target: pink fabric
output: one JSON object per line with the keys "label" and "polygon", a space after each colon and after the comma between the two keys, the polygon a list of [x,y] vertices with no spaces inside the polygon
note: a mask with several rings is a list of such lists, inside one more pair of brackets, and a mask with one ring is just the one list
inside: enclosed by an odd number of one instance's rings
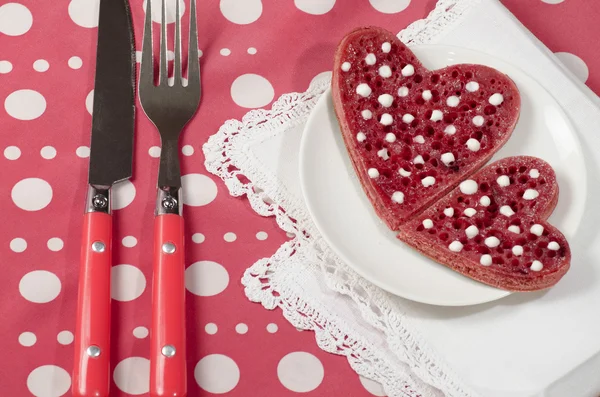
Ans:
{"label": "pink fabric", "polygon": [[[327,0],[263,1],[258,20],[245,24],[234,23],[224,16],[233,4],[243,8],[261,0],[227,0],[198,2],[199,45],[202,50],[203,96],[200,110],[183,135],[181,145],[192,145],[194,154],[182,156],[182,175],[196,174],[201,187],[191,192],[196,201],[185,207],[188,265],[205,260],[222,265],[205,265],[209,273],[199,273],[209,285],[190,289],[219,292],[209,297],[187,292],[189,396],[206,396],[225,391],[227,396],[293,396],[304,390],[307,396],[370,396],[378,393],[376,385],[363,386],[344,358],[321,352],[311,332],[298,332],[283,319],[279,311],[270,312],[246,299],[239,280],[246,268],[260,258],[271,255],[287,237],[272,220],[258,217],[243,198],[231,198],[222,184],[204,169],[201,146],[227,118],[241,118],[249,109],[239,106],[232,97],[232,90],[238,103],[264,106],[285,92],[305,90],[313,76],[331,69],[334,47],[345,32],[358,25],[378,25],[396,32],[415,20],[427,16],[435,1],[383,0]],[[2,269],[0,344],[0,396],[50,396],[71,395],[65,373],[71,373],[73,345],[64,331],[74,331],[83,202],[86,189],[87,159],[76,155],[78,147],[89,146],[91,118],[85,99],[93,88],[97,29],[78,25],[98,1],[62,1],[14,0],[31,12],[33,25],[27,28],[27,13],[13,3],[0,5],[0,132],[0,204],[3,227],[0,231],[0,265]],[[149,155],[150,147],[159,145],[158,135],[138,105],[134,173],[135,199],[125,207],[115,211],[115,264],[133,265],[114,276],[126,280],[118,297],[133,300],[113,300],[112,366],[116,369],[111,396],[144,395],[145,360],[149,350],[149,338],[134,337],[133,329],[150,324],[152,223],[158,159]],[[574,53],[584,61],[562,54],[582,77],[589,67],[588,86],[600,93],[600,59],[595,41],[600,34],[593,1],[571,0],[552,5],[540,0],[504,0],[504,4],[553,51]],[[141,0],[131,0],[138,50],[141,42],[144,13]],[[404,11],[388,14],[375,9],[401,3],[411,3]],[[216,375],[196,368],[197,363],[208,355],[207,363],[221,371]],[[31,120],[16,119],[34,117],[44,105],[24,89],[37,91],[46,101],[45,111]],[[135,267],[145,276],[146,286],[143,292],[135,284]],[[34,61],[44,58],[50,65],[46,72],[34,71]],[[124,236],[135,236],[138,244],[129,249],[120,242]],[[223,282],[223,267],[230,279],[224,291],[217,291]],[[301,10],[322,10],[333,4],[333,8],[320,16]],[[217,324],[218,331],[211,335],[204,330],[208,323]],[[263,76],[269,83],[254,76],[233,82],[244,73]],[[202,243],[192,242],[194,232],[206,236]],[[277,324],[277,332],[266,331],[268,324]],[[76,70],[77,60],[68,60],[75,56],[81,58],[82,66]],[[290,379],[290,367],[300,380]],[[209,190],[217,186],[214,201]],[[249,47],[256,48],[257,54],[248,54]]]}

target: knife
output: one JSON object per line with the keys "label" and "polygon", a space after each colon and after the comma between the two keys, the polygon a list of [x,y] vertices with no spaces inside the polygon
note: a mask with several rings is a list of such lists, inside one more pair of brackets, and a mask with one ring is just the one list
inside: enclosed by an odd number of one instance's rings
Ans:
{"label": "knife", "polygon": [[110,312],[111,298],[110,287],[112,259],[112,241],[111,188],[116,183],[130,178],[132,174],[133,140],[135,109],[134,105],[135,87],[135,54],[133,32],[128,0],[100,0],[92,126],[87,193],[83,223],[75,340],[72,392],[74,397],[104,397],[109,395],[110,375]]}

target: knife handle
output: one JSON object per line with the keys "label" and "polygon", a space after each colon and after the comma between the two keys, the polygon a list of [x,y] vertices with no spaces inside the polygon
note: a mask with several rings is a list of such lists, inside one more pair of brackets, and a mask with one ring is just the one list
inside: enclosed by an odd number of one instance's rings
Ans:
{"label": "knife handle", "polygon": [[110,378],[109,374],[110,358],[110,315],[111,295],[110,291],[112,246],[112,216],[106,213],[98,212],[89,212],[84,215],[81,253],[77,313],[74,344],[74,364],[72,393],[74,397],[107,397],[109,393]]}
{"label": "knife handle", "polygon": [[154,230],[153,281],[152,308],[152,324],[150,358],[150,397],[185,397],[187,393],[186,346],[185,303],[185,285],[184,276],[185,268],[184,245],[184,218],[177,214],[163,214],[155,217]]}

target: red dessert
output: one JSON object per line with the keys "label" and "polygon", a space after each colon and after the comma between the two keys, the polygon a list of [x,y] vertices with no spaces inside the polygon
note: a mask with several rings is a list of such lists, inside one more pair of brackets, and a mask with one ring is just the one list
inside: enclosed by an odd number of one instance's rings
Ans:
{"label": "red dessert", "polygon": [[417,215],[486,163],[509,138],[519,117],[520,99],[517,88],[507,76],[491,68],[479,65],[459,65],[432,71],[426,69],[411,51],[392,33],[379,28],[360,28],[347,35],[340,44],[335,56],[332,91],[335,108],[346,146],[356,172],[379,217],[393,230]]}
{"label": "red dessert", "polygon": [[571,255],[569,245],[562,233],[546,221],[556,205],[559,193],[554,172],[550,165],[535,157],[518,156],[503,159],[489,165],[462,182],[449,194],[400,228],[398,238],[433,259],[471,278],[499,288],[516,291],[530,291],[550,287],[560,280],[569,268]]}

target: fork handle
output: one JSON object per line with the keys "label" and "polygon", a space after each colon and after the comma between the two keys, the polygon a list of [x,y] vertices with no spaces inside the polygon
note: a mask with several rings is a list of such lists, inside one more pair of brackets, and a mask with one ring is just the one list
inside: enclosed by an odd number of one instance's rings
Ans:
{"label": "fork handle", "polygon": [[164,214],[155,216],[154,233],[153,278],[152,311],[152,323],[150,361],[150,397],[185,397],[187,393],[185,306],[185,290],[184,273],[185,269],[184,248],[184,218],[178,214]]}

